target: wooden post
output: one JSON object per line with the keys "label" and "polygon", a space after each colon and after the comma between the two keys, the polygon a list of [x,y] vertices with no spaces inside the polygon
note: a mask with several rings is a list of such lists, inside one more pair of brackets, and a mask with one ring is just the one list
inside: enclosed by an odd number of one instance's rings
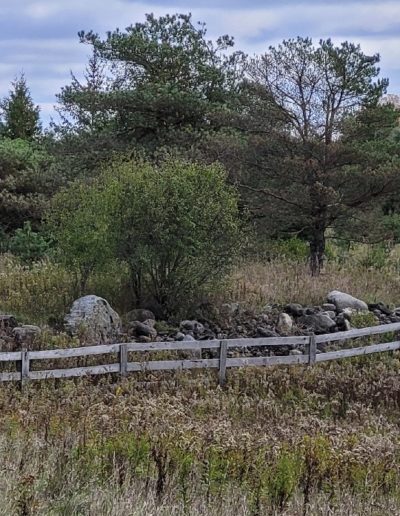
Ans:
{"label": "wooden post", "polygon": [[310,336],[309,345],[309,365],[314,365],[316,361],[316,352],[317,348],[316,347],[316,339],[314,334]]}
{"label": "wooden post", "polygon": [[126,376],[127,374],[127,363],[128,359],[127,344],[120,344],[119,353],[120,371],[120,375],[122,376]]}
{"label": "wooden post", "polygon": [[29,359],[29,353],[26,347],[25,347],[21,349],[21,386],[23,387],[28,379],[29,379],[29,366],[30,368]]}
{"label": "wooden post", "polygon": [[226,383],[226,371],[227,349],[228,345],[227,341],[220,341],[219,363],[219,384],[222,388]]}

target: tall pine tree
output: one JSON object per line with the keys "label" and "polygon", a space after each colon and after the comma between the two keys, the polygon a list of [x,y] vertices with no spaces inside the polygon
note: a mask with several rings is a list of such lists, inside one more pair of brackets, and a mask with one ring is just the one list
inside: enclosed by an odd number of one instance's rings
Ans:
{"label": "tall pine tree", "polygon": [[23,73],[12,82],[12,87],[7,97],[3,98],[0,102],[0,115],[2,124],[1,129],[3,136],[13,139],[33,140],[39,135],[41,131],[39,107],[34,105],[32,98]]}

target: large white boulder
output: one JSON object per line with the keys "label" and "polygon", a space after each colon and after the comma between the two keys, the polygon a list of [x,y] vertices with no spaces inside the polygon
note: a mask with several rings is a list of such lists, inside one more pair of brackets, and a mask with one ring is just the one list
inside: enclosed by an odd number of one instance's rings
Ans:
{"label": "large white boulder", "polygon": [[81,336],[86,344],[100,344],[116,342],[121,330],[121,321],[119,315],[114,311],[106,300],[95,295],[88,295],[75,300],[69,313],[65,318],[65,328],[68,333],[75,336]]}
{"label": "large white boulder", "polygon": [[329,292],[327,298],[328,302],[335,304],[337,310],[343,310],[347,308],[350,308],[354,310],[361,311],[368,311],[368,306],[365,302],[350,295],[336,290]]}

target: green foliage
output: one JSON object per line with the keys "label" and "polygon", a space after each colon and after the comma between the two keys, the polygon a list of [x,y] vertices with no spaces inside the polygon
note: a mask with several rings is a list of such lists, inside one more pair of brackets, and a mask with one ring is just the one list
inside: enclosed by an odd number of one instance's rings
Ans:
{"label": "green foliage", "polygon": [[[313,274],[318,274],[324,262],[326,233],[331,227],[343,232],[352,219],[361,219],[373,206],[372,199],[382,199],[400,188],[397,172],[400,160],[400,148],[391,135],[397,123],[398,116],[393,108],[377,106],[377,102],[386,89],[387,79],[379,80],[378,55],[366,56],[360,47],[346,41],[335,47],[331,40],[321,41],[315,46],[310,38],[299,38],[284,41],[264,55],[256,58],[250,63],[251,92],[256,97],[255,105],[275,106],[275,123],[271,115],[249,139],[248,163],[255,172],[244,174],[243,191],[256,216],[261,219],[270,234],[276,235],[296,232],[310,243],[310,265]],[[351,234],[366,237],[370,234],[367,223]]]}
{"label": "green foliage", "polygon": [[157,153],[163,146],[183,152],[197,145],[204,135],[220,128],[227,113],[235,103],[239,82],[244,72],[240,65],[243,60],[242,52],[224,53],[233,46],[233,38],[225,35],[217,39],[215,43],[207,39],[205,24],[194,24],[190,15],[180,14],[158,17],[148,13],[145,22],[127,27],[125,31],[116,30],[108,33],[104,40],[92,31],[79,33],[80,41],[93,47],[93,56],[86,71],[86,83],[81,83],[74,76],[71,84],[63,88],[58,97],[62,116],[67,128],[84,134],[86,139],[89,132],[93,140],[100,139],[105,135],[108,142],[114,149],[132,149],[132,144],[152,154]]}
{"label": "green foliage", "polygon": [[351,321],[351,325],[355,328],[363,328],[368,327],[375,326],[379,324],[379,321],[375,315],[371,312],[361,312],[353,314],[352,313]]}
{"label": "green foliage", "polygon": [[51,175],[51,158],[47,153],[38,143],[17,139],[2,138],[0,142],[0,226],[6,233],[21,227],[25,221],[31,221],[34,227],[38,225],[49,195],[54,191],[57,179]]}
{"label": "green foliage", "polygon": [[100,189],[79,182],[75,182],[63,190],[54,197],[47,215],[48,232],[54,236],[58,246],[58,260],[73,271],[77,271],[79,276],[79,291],[81,295],[85,289],[90,273],[100,268],[111,259],[112,255],[107,221],[105,217],[102,193]]}
{"label": "green foliage", "polygon": [[8,249],[9,251],[20,258],[25,263],[29,263],[40,260],[48,254],[50,247],[49,242],[39,233],[33,231],[29,221],[24,223],[23,228],[17,229],[9,240]]}
{"label": "green foliage", "polygon": [[24,74],[17,78],[12,83],[12,89],[9,93],[9,96],[0,101],[0,112],[2,124],[1,131],[4,136],[13,139],[31,140],[39,136],[41,129],[39,115],[39,107],[34,105],[28,88],[26,82]]}
{"label": "green foliage", "polygon": [[114,163],[91,188],[78,183],[56,197],[49,218],[50,228],[58,243],[61,254],[70,266],[78,266],[84,275],[111,259],[117,259],[129,267],[133,289],[138,305],[149,295],[163,310],[177,311],[184,301],[186,305],[214,282],[221,278],[230,268],[239,254],[243,244],[236,194],[233,188],[227,185],[224,171],[218,166],[204,166],[171,160],[158,167],[153,166],[144,161],[121,161]]}

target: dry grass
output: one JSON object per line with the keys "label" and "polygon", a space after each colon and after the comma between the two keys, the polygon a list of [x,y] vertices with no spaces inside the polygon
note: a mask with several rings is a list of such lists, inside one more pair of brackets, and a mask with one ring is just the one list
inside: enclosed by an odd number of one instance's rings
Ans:
{"label": "dry grass", "polygon": [[[115,384],[111,378],[32,383],[21,393],[12,385],[0,386],[0,470],[1,514],[31,515],[36,514],[162,515],[172,514],[243,515],[279,514],[283,515],[346,514],[354,515],[400,513],[400,435],[399,431],[400,375],[400,357],[385,355],[305,368],[265,368],[230,371],[227,390],[216,389],[214,376],[205,372],[163,375],[164,383],[138,384],[136,375]],[[160,375],[146,378],[156,380]]]}
{"label": "dry grass", "polygon": [[349,262],[342,266],[336,263],[328,263],[323,273],[318,277],[311,277],[306,265],[295,261],[280,261],[277,260],[265,263],[251,263],[242,265],[234,274],[228,296],[234,301],[238,301],[256,307],[274,303],[279,304],[294,302],[311,305],[325,302],[327,293],[332,290],[339,290],[347,292],[368,302],[382,301],[397,306],[400,302],[400,278],[398,268],[390,265],[379,269],[371,267],[364,267],[355,262]]}

